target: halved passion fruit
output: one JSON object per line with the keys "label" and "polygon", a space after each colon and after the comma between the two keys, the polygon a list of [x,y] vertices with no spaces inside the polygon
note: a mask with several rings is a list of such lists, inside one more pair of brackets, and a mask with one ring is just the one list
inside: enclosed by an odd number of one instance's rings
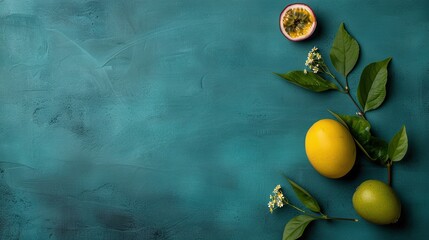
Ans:
{"label": "halved passion fruit", "polygon": [[316,17],[311,8],[304,4],[298,3],[287,5],[280,15],[280,27],[281,31],[285,37],[292,41],[300,41],[306,39],[312,35],[316,28],[317,24]]}

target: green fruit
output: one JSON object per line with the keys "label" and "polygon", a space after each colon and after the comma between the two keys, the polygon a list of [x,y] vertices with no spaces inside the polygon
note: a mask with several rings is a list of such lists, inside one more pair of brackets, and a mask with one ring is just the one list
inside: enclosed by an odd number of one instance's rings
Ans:
{"label": "green fruit", "polygon": [[397,222],[400,216],[401,212],[401,205],[400,201],[392,188],[388,185],[380,181],[376,180],[367,180],[360,185],[356,190],[352,198],[353,206],[356,211],[361,217],[370,222],[383,225]]}

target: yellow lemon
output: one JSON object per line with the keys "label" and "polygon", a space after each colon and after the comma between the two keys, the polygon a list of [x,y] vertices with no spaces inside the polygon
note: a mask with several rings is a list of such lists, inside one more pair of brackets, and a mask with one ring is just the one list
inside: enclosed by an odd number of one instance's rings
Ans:
{"label": "yellow lemon", "polygon": [[367,180],[360,185],[356,190],[353,196],[352,200],[353,206],[356,211],[361,217],[370,222],[377,224],[389,224],[397,222],[400,217],[401,213],[401,204],[399,199],[393,190],[390,186],[380,181],[376,180]]}
{"label": "yellow lemon", "polygon": [[313,124],[308,131],[305,138],[305,148],[307,156],[311,164],[315,169],[318,172],[322,175],[329,178],[339,178],[344,176],[351,170],[355,162],[356,154],[356,148],[354,140],[347,128],[337,121],[330,119],[322,119]]}

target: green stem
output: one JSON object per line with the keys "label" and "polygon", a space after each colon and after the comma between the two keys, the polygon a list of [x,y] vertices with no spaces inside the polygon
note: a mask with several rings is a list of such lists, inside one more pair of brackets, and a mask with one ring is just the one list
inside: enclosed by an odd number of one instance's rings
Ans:
{"label": "green stem", "polygon": [[358,109],[358,115],[364,119],[366,119],[364,111],[362,110],[354,99],[351,95],[348,86],[346,90],[345,88],[346,93],[352,101],[357,109]]}
{"label": "green stem", "polygon": [[341,92],[347,94],[357,109],[358,111],[358,115],[364,119],[366,120],[365,114],[358,104],[352,96],[350,92],[350,90],[347,77],[345,77],[346,81],[346,86],[343,86],[341,82],[330,72],[328,68],[326,68],[325,71],[326,75],[327,74],[339,84],[342,90]]}
{"label": "green stem", "polygon": [[349,218],[329,217],[329,216],[324,214],[321,212],[319,212],[320,216],[318,216],[311,214],[308,213],[304,210],[292,204],[287,201],[284,201],[284,203],[302,213],[309,216],[313,217],[317,219],[326,220],[335,220],[352,221],[356,222],[359,220],[355,219]]}
{"label": "green stem", "polygon": [[347,75],[345,78],[346,84],[346,88],[349,89],[349,85]]}
{"label": "green stem", "polygon": [[364,111],[362,110],[356,101],[355,101],[350,92],[350,89],[347,76],[345,77],[346,83],[345,90],[350,99],[351,99],[355,106],[358,110],[358,115],[365,119],[366,119]]}
{"label": "green stem", "polygon": [[358,221],[357,219],[349,218],[332,217],[327,216],[329,215],[324,214],[321,212],[318,213],[322,216],[320,219],[329,220],[340,220],[349,221],[353,221],[357,222]]}
{"label": "green stem", "polygon": [[286,202],[284,203],[295,209],[305,214],[307,213],[303,210],[288,202]]}
{"label": "green stem", "polygon": [[344,92],[347,92],[346,88],[342,85],[342,84],[329,70],[329,68],[326,72],[326,74],[327,74],[338,83],[341,88]]}
{"label": "green stem", "polygon": [[331,217],[330,217],[324,218],[327,220],[336,220],[351,221],[358,222],[358,219],[348,218]]}
{"label": "green stem", "polygon": [[388,180],[387,181],[389,186],[391,186],[392,172],[392,162],[389,162],[387,165],[388,176]]}

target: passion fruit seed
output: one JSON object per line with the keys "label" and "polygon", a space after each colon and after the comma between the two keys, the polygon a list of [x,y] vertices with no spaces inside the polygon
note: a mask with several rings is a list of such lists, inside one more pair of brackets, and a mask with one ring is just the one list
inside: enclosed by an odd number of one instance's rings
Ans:
{"label": "passion fruit seed", "polygon": [[303,8],[299,8],[295,9],[291,9],[287,11],[283,19],[283,26],[292,38],[295,38],[308,34],[312,25],[314,21],[313,17],[310,15],[308,11]]}
{"label": "passion fruit seed", "polygon": [[281,30],[285,37],[292,41],[300,41],[305,39],[311,36],[315,29],[317,24],[316,18],[311,8],[304,4],[291,4],[286,7],[282,12],[280,16],[280,26]]}

